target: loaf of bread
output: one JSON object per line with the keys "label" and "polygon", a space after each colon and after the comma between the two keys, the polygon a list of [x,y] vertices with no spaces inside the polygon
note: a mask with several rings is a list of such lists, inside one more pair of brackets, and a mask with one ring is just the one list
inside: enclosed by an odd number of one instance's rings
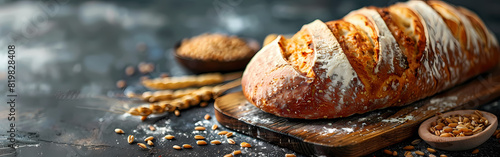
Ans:
{"label": "loaf of bread", "polygon": [[464,8],[450,5],[440,1],[410,1],[393,5],[386,8],[368,7],[353,11],[342,19],[325,23],[319,20],[306,25],[290,39],[280,36],[260,50],[247,66],[242,79],[243,92],[249,102],[266,112],[282,117],[306,119],[337,118],[388,107],[406,105],[452,87],[494,67],[500,59],[500,54],[497,40],[476,14]]}

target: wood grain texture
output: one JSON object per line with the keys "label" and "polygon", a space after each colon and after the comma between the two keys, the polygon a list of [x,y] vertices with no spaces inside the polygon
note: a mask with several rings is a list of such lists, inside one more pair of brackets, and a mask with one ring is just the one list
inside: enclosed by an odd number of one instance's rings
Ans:
{"label": "wood grain texture", "polygon": [[247,101],[242,92],[231,93],[216,99],[214,107],[217,120],[226,127],[253,137],[259,138],[274,144],[291,149],[302,154],[315,155],[338,156],[360,156],[365,155],[401,141],[415,134],[420,123],[426,119],[432,117],[437,113],[460,109],[470,109],[493,100],[500,96],[500,73],[498,69],[493,72],[481,75],[463,84],[433,96],[427,98],[406,106],[382,109],[367,113],[343,118],[334,119],[312,120],[293,119],[278,117],[264,112],[254,106]]}

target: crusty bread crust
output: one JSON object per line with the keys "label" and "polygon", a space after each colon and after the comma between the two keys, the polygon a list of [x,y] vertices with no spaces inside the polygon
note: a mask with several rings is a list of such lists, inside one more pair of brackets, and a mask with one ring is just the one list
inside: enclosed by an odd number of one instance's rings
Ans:
{"label": "crusty bread crust", "polygon": [[388,107],[406,105],[449,88],[488,70],[496,66],[500,58],[498,43],[495,37],[475,14],[463,8],[452,6],[440,1],[410,1],[405,3],[399,3],[386,8],[367,7],[352,12],[342,19],[324,23],[318,20],[303,26],[299,33],[290,39],[279,37],[259,51],[249,63],[243,75],[242,82],[243,93],[250,102],[264,111],[283,117],[307,119],[333,118],[342,117]]}

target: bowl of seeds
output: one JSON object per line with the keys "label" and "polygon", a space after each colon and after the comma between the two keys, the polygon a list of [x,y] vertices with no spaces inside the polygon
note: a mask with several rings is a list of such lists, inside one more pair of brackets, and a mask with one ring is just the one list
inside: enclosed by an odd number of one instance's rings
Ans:
{"label": "bowl of seeds", "polygon": [[442,150],[455,151],[466,150],[474,148],[485,142],[495,131],[498,125],[497,118],[495,115],[484,111],[472,110],[458,110],[456,111],[452,111],[442,114],[440,113],[433,117],[428,119],[421,124],[418,131],[419,136],[431,146]]}
{"label": "bowl of seeds", "polygon": [[179,63],[187,69],[196,73],[219,72],[227,72],[243,70],[256,52],[260,49],[260,45],[256,40],[248,38],[242,38],[235,36],[230,36],[223,34],[215,34],[205,33],[191,38],[185,39],[175,45],[173,53],[178,63]]}

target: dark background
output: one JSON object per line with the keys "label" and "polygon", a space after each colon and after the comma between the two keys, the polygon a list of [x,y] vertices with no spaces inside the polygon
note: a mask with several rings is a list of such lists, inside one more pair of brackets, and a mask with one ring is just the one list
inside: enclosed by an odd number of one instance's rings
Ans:
{"label": "dark background", "polygon": [[[196,147],[192,150],[175,151],[171,147],[173,142],[157,140],[157,146],[150,150],[142,151],[136,146],[127,144],[125,135],[116,135],[113,130],[118,127],[142,137],[152,135],[159,138],[168,133],[180,136],[174,144],[193,143],[191,130],[195,123],[217,124],[215,118],[208,121],[201,120],[206,113],[213,113],[213,105],[203,108],[194,108],[183,112],[181,117],[169,115],[142,122],[135,118],[112,112],[128,106],[136,106],[139,102],[132,102],[122,97],[123,91],[116,88],[114,83],[120,79],[125,79],[131,87],[126,90],[132,90],[138,85],[137,81],[141,75],[127,76],[123,73],[126,66],[135,66],[141,62],[150,62],[155,64],[155,71],[147,76],[155,77],[164,72],[174,76],[189,74],[172,59],[171,49],[178,40],[208,32],[215,32],[254,38],[261,42],[267,34],[273,33],[284,34],[292,34],[298,31],[302,25],[317,19],[324,21],[339,19],[350,11],[367,5],[384,6],[396,3],[396,1],[379,0],[375,1],[355,0],[330,1],[326,0],[294,1],[225,0],[145,1],[109,1],[50,0],[46,1],[0,1],[0,50],[5,51],[0,54],[0,94],[0,101],[6,103],[7,87],[7,45],[12,44],[16,45],[16,91],[18,95],[16,107],[16,117],[18,148],[14,150],[7,147],[7,137],[9,106],[4,103],[0,106],[0,156],[155,156],[222,156],[240,147],[226,144],[216,146]],[[452,4],[464,6],[477,13],[498,38],[500,32],[500,1],[488,0],[454,0]],[[236,140],[253,143],[256,147],[244,151],[244,156],[283,156],[294,151],[275,146],[237,133]],[[479,156],[498,156],[500,144],[491,138],[484,146]],[[500,115],[498,101],[480,108]],[[388,148],[400,151],[402,146],[409,144],[409,140]],[[148,125],[156,125],[160,130],[151,133],[146,129]],[[464,155],[463,151],[445,154]],[[208,137],[218,137],[207,132]],[[373,156],[381,156],[380,152],[376,152]],[[146,45],[146,50],[137,45]]]}

